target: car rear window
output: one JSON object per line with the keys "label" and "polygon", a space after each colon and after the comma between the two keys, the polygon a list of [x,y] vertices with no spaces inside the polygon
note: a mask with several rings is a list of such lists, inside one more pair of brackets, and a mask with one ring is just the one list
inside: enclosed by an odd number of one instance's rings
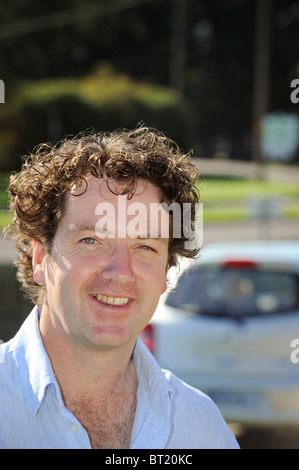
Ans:
{"label": "car rear window", "polygon": [[208,315],[241,317],[251,315],[266,315],[299,310],[299,276],[293,273],[261,270],[255,268],[221,267],[214,265],[207,265],[195,269],[181,276],[175,290],[169,294],[166,300],[167,305],[199,314]]}

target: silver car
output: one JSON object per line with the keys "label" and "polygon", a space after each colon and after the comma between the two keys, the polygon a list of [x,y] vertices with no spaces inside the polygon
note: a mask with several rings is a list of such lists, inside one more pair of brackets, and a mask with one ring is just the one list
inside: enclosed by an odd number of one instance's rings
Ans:
{"label": "silver car", "polygon": [[226,420],[253,425],[299,424],[299,241],[267,242],[222,243],[204,247],[189,269],[180,275],[176,288],[162,297],[152,321],[140,335],[151,350],[162,368],[168,369],[186,382],[207,393],[217,404]]}

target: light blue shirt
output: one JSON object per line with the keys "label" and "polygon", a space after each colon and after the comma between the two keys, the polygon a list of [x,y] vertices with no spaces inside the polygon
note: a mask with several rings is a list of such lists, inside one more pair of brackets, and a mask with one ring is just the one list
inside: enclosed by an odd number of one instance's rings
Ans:
{"label": "light blue shirt", "polygon": [[[0,352],[0,449],[90,449],[91,445],[87,432],[76,418],[64,405],[60,390],[40,335],[38,321],[38,310],[36,306],[13,339],[1,345]],[[134,349],[133,357],[138,377],[137,405],[131,438],[131,449],[158,449],[239,448],[238,444],[214,403],[204,394],[184,383],[168,371],[162,371],[154,358],[139,338]]]}

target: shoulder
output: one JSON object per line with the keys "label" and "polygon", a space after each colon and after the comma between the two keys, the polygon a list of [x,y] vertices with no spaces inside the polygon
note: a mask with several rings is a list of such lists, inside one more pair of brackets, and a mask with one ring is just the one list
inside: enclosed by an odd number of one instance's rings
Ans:
{"label": "shoulder", "polygon": [[176,403],[183,409],[187,411],[194,406],[197,412],[206,414],[207,410],[212,413],[217,415],[219,413],[218,409],[212,400],[205,394],[199,390],[191,386],[183,381],[177,377],[171,372],[167,370],[163,370],[164,375],[170,384],[173,390],[173,395],[176,400]]}
{"label": "shoulder", "polygon": [[16,438],[16,430],[20,428],[21,421],[20,418],[24,413],[24,407],[25,403],[23,390],[18,369],[14,357],[10,342],[0,345],[0,387],[1,391],[0,398],[0,420],[1,424],[0,429],[0,448],[11,448],[11,441],[13,434]]}
{"label": "shoulder", "polygon": [[13,351],[11,347],[11,341],[8,342],[0,344],[0,377],[2,378],[7,375],[8,372],[12,373],[15,368],[15,364],[13,356]]}
{"label": "shoulder", "polygon": [[14,359],[13,352],[11,345],[11,341],[0,344],[0,376],[1,396],[1,400],[3,400],[5,396],[11,397],[16,391],[16,388],[18,388],[18,384],[21,388],[19,373]]}
{"label": "shoulder", "polygon": [[194,448],[239,448],[238,444],[233,434],[225,421],[216,405],[206,394],[182,381],[169,371],[163,370],[164,375],[169,382],[172,388],[172,402],[174,426],[173,437],[177,433],[182,435],[178,439],[186,439],[187,442],[191,442]]}

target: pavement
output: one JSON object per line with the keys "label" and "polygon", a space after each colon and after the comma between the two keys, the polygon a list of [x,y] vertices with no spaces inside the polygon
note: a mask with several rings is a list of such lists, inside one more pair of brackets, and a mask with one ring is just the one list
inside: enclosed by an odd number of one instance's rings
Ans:
{"label": "pavement", "polygon": [[203,223],[203,244],[225,241],[239,241],[262,240],[299,240],[299,220],[275,219],[261,221],[255,220],[249,220],[240,222],[218,223]]}
{"label": "pavement", "polygon": [[232,160],[225,158],[192,158],[192,162],[198,167],[200,172],[203,177],[207,176],[255,178],[262,178],[269,181],[299,183],[299,165],[288,165],[279,163],[269,162],[262,164],[253,163],[248,161],[236,160]]}

